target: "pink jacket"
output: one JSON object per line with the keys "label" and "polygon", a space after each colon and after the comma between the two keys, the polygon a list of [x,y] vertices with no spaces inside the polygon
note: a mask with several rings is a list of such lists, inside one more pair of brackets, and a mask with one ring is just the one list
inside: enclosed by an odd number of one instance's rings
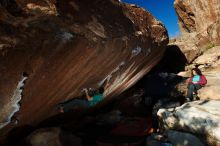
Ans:
{"label": "pink jacket", "polygon": [[[200,79],[198,83],[199,85],[204,86],[207,84],[207,80],[205,76],[203,74],[202,76],[201,74]],[[190,77],[189,79],[189,83],[192,83],[192,78],[194,77]]]}

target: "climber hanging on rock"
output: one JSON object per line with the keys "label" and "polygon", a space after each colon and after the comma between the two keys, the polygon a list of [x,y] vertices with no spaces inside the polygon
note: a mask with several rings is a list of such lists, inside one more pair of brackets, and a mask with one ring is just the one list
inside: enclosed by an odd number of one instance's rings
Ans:
{"label": "climber hanging on rock", "polygon": [[59,111],[62,113],[72,110],[82,108],[87,108],[92,107],[99,103],[104,97],[104,95],[103,95],[106,88],[107,86],[108,88],[110,78],[107,78],[104,82],[99,88],[99,89],[94,92],[92,96],[88,94],[90,93],[89,92],[88,89],[84,88],[82,91],[85,93],[86,99],[73,99],[64,103],[59,104]]}
{"label": "climber hanging on rock", "polygon": [[196,95],[198,94],[197,91],[201,88],[207,84],[207,81],[205,76],[201,74],[203,73],[201,71],[197,66],[191,70],[191,76],[188,80],[188,84],[187,89],[188,87],[187,96],[187,101],[199,100],[198,99],[200,98]]}

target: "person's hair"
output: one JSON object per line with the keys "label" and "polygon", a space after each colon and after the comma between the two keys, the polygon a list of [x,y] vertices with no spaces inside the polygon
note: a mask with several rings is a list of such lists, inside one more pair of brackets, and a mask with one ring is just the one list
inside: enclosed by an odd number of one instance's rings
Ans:
{"label": "person's hair", "polygon": [[202,73],[200,69],[198,68],[193,68],[192,71],[192,77],[193,75],[193,71],[197,72],[195,73],[198,74],[200,77],[202,74]]}
{"label": "person's hair", "polygon": [[104,93],[104,87],[100,87],[98,90],[99,93],[102,94]]}

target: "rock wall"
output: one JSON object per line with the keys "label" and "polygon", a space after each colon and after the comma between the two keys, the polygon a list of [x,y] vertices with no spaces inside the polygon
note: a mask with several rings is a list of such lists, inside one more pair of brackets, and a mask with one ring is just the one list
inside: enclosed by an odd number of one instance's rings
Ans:
{"label": "rock wall", "polygon": [[[133,5],[127,5],[115,0],[64,0],[60,1],[50,0],[5,0],[0,2],[0,96],[1,100],[0,105],[0,119],[1,127],[8,125],[0,130],[1,135],[7,134],[7,131],[17,126],[28,125],[34,125],[47,118],[57,113],[56,108],[57,104],[72,98],[82,96],[82,88],[97,88],[106,78],[110,78],[110,84],[105,93],[106,97],[109,98],[119,94],[131,86],[149,71],[153,66],[157,64],[163,55],[166,46],[168,42],[168,37],[167,32],[163,25],[158,21],[148,12],[143,9]],[[19,85],[20,81],[24,74],[28,77],[21,89]],[[13,125],[9,122],[13,116],[18,119],[17,125]],[[16,110],[17,112],[14,116],[14,104],[20,104]],[[18,89],[19,93],[19,98],[13,95]]]}
{"label": "rock wall", "polygon": [[174,6],[176,10],[178,17],[179,25],[181,33],[181,37],[176,38],[176,40],[172,43],[178,45],[184,53],[185,53],[189,63],[190,63],[198,56],[203,53],[206,49],[212,47],[210,46],[220,45],[220,29],[219,25],[220,15],[220,0],[205,0],[207,1],[201,0],[177,0],[174,2]]}
{"label": "rock wall", "polygon": [[199,32],[207,31],[207,28],[217,22],[217,21],[220,17],[220,1],[218,0],[205,0],[207,1],[201,0],[176,0],[174,4],[174,6],[178,15],[178,17],[180,29],[182,33]]}

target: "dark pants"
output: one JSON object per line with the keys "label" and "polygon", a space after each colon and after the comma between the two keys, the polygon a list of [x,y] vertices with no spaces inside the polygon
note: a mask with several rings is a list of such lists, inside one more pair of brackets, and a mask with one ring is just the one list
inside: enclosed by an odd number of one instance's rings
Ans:
{"label": "dark pants", "polygon": [[61,107],[62,105],[64,112],[65,112],[78,108],[89,108],[89,101],[88,100],[80,99],[74,99],[69,101],[68,101],[64,103],[60,104]]}
{"label": "dark pants", "polygon": [[189,98],[192,102],[193,98],[193,93],[197,94],[197,91],[202,87],[198,84],[189,83],[187,88],[188,88],[187,94],[187,98]]}

